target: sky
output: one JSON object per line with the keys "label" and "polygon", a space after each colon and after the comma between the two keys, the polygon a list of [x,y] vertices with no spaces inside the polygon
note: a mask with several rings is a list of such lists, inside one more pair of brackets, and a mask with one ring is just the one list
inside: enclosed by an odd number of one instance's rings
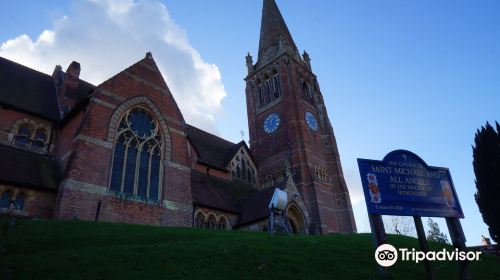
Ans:
{"label": "sky", "polygon": [[[449,167],[465,216],[461,222],[469,245],[480,245],[482,235],[489,235],[474,198],[475,186],[472,159],[472,147],[476,130],[486,123],[500,119],[500,1],[473,0],[334,0],[320,1],[276,0],[298,48],[310,54],[313,71],[317,76],[335,134],[359,232],[370,231],[356,158],[380,159],[392,150],[405,149],[417,153],[428,165]],[[49,74],[57,63],[65,69],[74,59],[82,64],[81,78],[97,85],[143,57],[147,51],[151,51],[187,122],[235,142],[248,138],[245,98],[245,56],[248,52],[257,60],[262,1],[202,0],[70,0],[3,1],[0,13],[0,55]],[[444,219],[436,219],[443,231],[448,233]]]}

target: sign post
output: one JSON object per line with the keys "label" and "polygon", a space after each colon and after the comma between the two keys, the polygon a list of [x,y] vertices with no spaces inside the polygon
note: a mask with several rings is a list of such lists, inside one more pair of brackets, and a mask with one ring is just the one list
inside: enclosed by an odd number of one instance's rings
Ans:
{"label": "sign post", "polygon": [[[449,170],[445,168],[428,166],[422,159],[412,152],[404,150],[395,150],[386,155],[382,161],[366,159],[358,159],[359,168],[375,246],[379,246],[386,243],[385,232],[383,228],[382,215],[413,216],[422,252],[428,252],[428,247],[421,217],[445,217],[447,222],[454,247],[465,250],[465,241],[459,219],[464,217],[457,195],[455,191]],[[430,280],[436,278],[429,262],[425,261],[426,272]],[[462,279],[467,279],[466,264],[460,263],[460,274]]]}

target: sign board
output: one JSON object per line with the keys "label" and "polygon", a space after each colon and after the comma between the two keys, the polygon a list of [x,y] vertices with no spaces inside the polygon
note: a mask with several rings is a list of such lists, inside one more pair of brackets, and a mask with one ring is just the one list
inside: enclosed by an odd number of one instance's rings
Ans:
{"label": "sign board", "polygon": [[404,150],[396,150],[386,155],[382,161],[365,159],[358,159],[358,164],[367,207],[369,214],[408,216],[449,217],[462,218],[464,217],[448,168],[428,166],[423,160],[414,153]]}

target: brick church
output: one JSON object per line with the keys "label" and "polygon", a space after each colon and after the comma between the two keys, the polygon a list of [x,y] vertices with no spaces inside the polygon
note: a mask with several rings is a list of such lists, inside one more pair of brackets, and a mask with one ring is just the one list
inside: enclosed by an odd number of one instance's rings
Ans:
{"label": "brick church", "polygon": [[305,51],[301,56],[274,0],[263,0],[263,6],[258,57],[255,63],[251,56],[247,55],[246,98],[250,141],[248,146],[245,142],[233,143],[186,123],[151,54],[97,86],[84,81],[80,75],[80,63],[72,62],[66,70],[57,65],[51,76],[0,57],[0,216],[11,215],[48,219],[74,219],[219,229],[267,230],[270,212],[268,205],[275,189],[279,188],[287,192],[286,222],[290,230],[299,234],[324,234],[332,232],[355,232],[356,228],[348,191],[344,179],[335,137],[317,80]]}

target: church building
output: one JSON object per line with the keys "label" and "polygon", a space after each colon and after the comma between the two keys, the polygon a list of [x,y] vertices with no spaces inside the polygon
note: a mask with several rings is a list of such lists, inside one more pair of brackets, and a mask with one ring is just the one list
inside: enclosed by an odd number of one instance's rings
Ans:
{"label": "church building", "polygon": [[263,5],[259,48],[256,62],[247,54],[246,99],[250,142],[233,143],[186,123],[173,97],[150,52],[144,58],[97,86],[84,81],[80,75],[81,65],[74,60],[65,71],[57,65],[51,76],[0,57],[0,216],[8,215],[47,219],[74,219],[172,226],[267,231],[269,224],[269,204],[276,187],[287,192],[286,223],[289,231],[299,234],[325,234],[335,232],[355,232],[356,228],[348,190],[344,178],[335,137],[316,77],[312,70],[309,56],[305,51],[301,56],[274,0],[264,0]]}

